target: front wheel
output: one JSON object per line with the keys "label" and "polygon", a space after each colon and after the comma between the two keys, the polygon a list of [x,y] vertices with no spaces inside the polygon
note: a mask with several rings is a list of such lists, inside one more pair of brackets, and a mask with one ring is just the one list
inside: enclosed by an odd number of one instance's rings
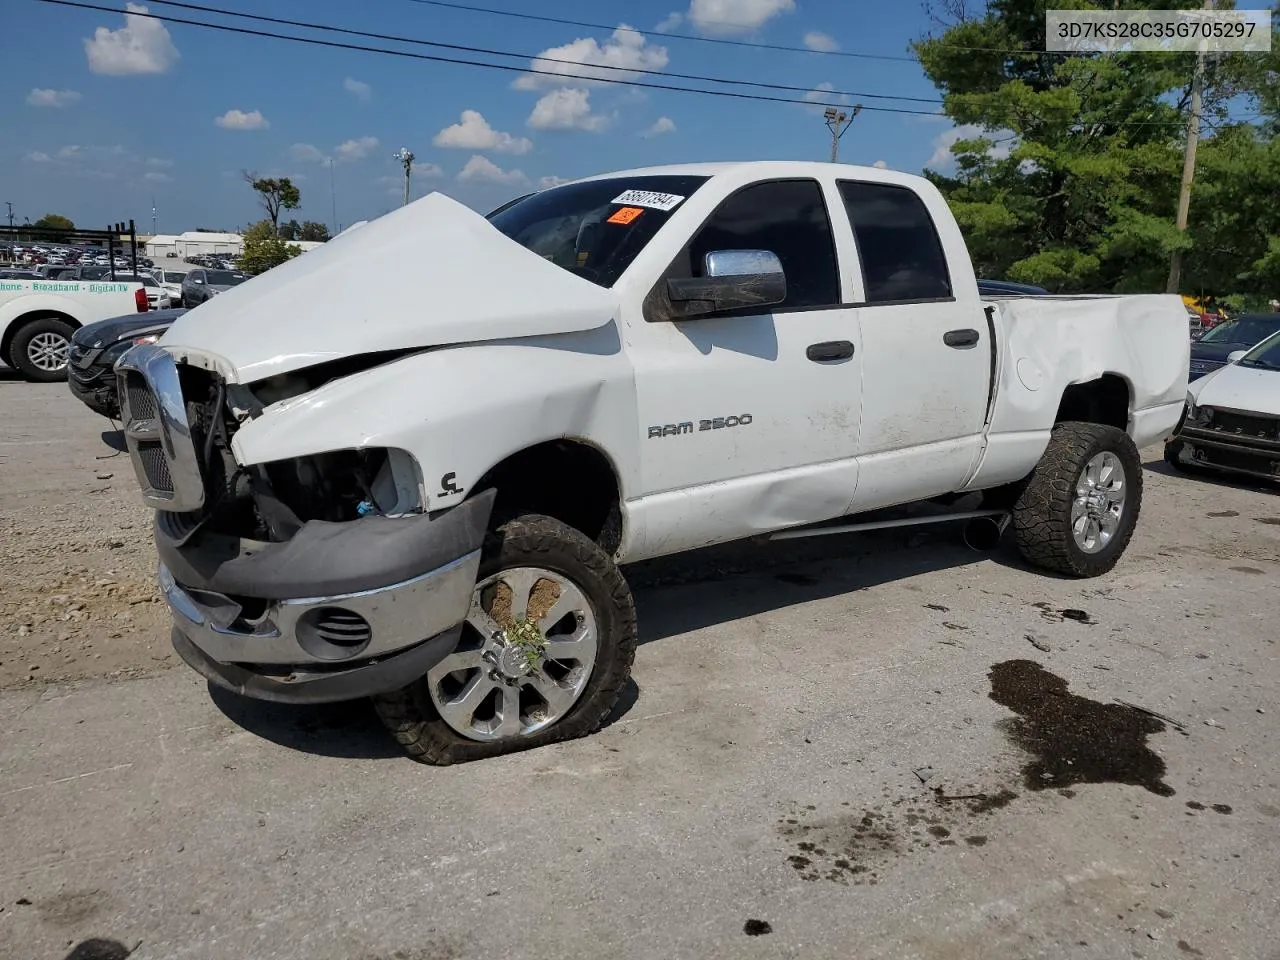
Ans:
{"label": "front wheel", "polygon": [[1068,422],[1055,426],[1048,446],[1031,477],[1015,503],[1012,512],[1015,541],[1024,558],[1034,565],[1072,577],[1095,577],[1109,572],[1117,563],[1131,539],[1140,512],[1143,479],[1140,455],[1130,436],[1116,428],[1092,423]]}
{"label": "front wheel", "polygon": [[28,380],[39,382],[54,382],[66,379],[71,339],[76,329],[73,325],[55,318],[43,318],[28,323],[19,330],[11,345],[10,354],[14,366]]}
{"label": "front wheel", "polygon": [[582,736],[595,731],[611,712],[630,673],[636,645],[636,617],[631,593],[621,573],[600,547],[578,531],[552,518],[528,513],[505,523],[487,538],[471,606],[456,649],[417,682],[374,700],[379,717],[413,759],[438,766],[485,758]]}

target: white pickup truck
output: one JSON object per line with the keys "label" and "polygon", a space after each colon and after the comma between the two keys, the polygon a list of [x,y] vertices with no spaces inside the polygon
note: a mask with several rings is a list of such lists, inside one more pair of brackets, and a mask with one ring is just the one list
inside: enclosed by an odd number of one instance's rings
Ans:
{"label": "white pickup truck", "polygon": [[20,279],[0,279],[0,359],[30,381],[51,382],[66,379],[71,338],[76,330],[93,322],[130,313],[147,311],[149,307],[145,290],[139,281],[60,281]]}
{"label": "white pickup truck", "polygon": [[[145,501],[155,508],[161,583],[174,617],[173,643],[183,659],[213,682],[252,697],[299,703],[372,696],[384,721],[413,758],[436,764],[479,758],[591,732],[609,713],[632,666],[637,619],[620,564],[753,536],[816,533],[879,508],[984,491],[1028,561],[1061,574],[1088,578],[1113,568],[1138,522],[1143,480],[1138,448],[1170,436],[1185,409],[1189,348],[1184,308],[1176,295],[981,300],[963,238],[940,193],[924,179],[878,169],[794,161],[646,168],[587,179],[539,192],[484,217],[434,193],[223,294],[177,321],[156,345],[134,347],[119,363],[126,435]],[[415,263],[416,297],[367,283],[387,263],[407,256]]]}

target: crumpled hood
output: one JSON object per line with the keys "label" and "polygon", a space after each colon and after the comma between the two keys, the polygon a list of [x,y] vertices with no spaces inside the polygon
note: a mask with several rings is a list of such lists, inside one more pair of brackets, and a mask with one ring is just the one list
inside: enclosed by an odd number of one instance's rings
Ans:
{"label": "crumpled hood", "polygon": [[1280,416],[1280,371],[1246,367],[1234,363],[1209,374],[1192,385],[1191,392],[1197,405],[1268,414],[1274,416]]}
{"label": "crumpled hood", "polygon": [[479,214],[441,194],[433,193],[213,297],[178,320],[160,342],[169,351],[218,368],[230,381],[246,383],[353,355],[469,342],[586,331],[613,321],[617,315],[616,295],[553,264],[506,237]]}

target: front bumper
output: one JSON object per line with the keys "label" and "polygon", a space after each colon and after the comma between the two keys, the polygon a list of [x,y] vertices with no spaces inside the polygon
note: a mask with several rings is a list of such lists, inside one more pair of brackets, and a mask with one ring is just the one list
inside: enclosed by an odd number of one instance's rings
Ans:
{"label": "front bumper", "polygon": [[345,523],[308,523],[289,542],[265,544],[197,533],[186,539],[159,515],[156,524],[160,585],[173,616],[173,647],[186,662],[212,682],[248,697],[298,703],[352,699],[397,689],[415,681],[454,649],[478,574],[481,544],[494,499],[491,491],[437,517],[372,518]]}
{"label": "front bumper", "polygon": [[1166,445],[1166,457],[1179,463],[1238,475],[1271,480],[1280,480],[1280,443],[1259,438],[1240,437],[1215,431],[1184,425],[1181,431]]}
{"label": "front bumper", "polygon": [[68,386],[73,395],[96,413],[109,418],[119,419],[120,411],[116,380],[109,368],[91,366],[86,371],[79,368],[72,362],[68,367]]}

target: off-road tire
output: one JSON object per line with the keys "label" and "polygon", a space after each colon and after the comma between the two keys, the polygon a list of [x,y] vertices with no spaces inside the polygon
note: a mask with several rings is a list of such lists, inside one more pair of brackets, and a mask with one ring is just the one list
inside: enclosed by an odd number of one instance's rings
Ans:
{"label": "off-road tire", "polygon": [[67,376],[67,367],[55,372],[40,369],[31,363],[28,356],[28,345],[33,338],[42,333],[56,333],[63,336],[69,343],[76,329],[71,323],[51,317],[46,317],[23,324],[11,342],[9,359],[13,367],[21,373],[24,378],[33,382],[50,383],[65,380]]}
{"label": "off-road tire", "polygon": [[597,657],[585,690],[571,710],[558,722],[532,736],[484,742],[464,738],[446,723],[434,706],[424,678],[397,691],[373,698],[378,716],[412,759],[430,765],[446,765],[492,757],[585,736],[597,730],[611,713],[631,672],[637,639],[636,614],[630,589],[618,568],[597,544],[579,531],[555,519],[537,514],[524,514],[503,523],[486,537],[478,576],[481,580],[510,567],[536,566],[570,577],[592,605],[599,629]]}
{"label": "off-road tire", "polygon": [[[1110,426],[1079,422],[1064,422],[1054,427],[1048,446],[1013,507],[1012,520],[1015,542],[1022,556],[1031,564],[1069,577],[1088,578],[1102,575],[1113,569],[1130,541],[1140,512],[1143,476],[1140,454],[1131,438],[1123,431]],[[1126,496],[1120,525],[1110,542],[1098,553],[1087,553],[1077,545],[1071,529],[1071,513],[1078,481],[1085,467],[1095,455],[1108,451],[1115,454],[1121,462],[1124,473]]]}

